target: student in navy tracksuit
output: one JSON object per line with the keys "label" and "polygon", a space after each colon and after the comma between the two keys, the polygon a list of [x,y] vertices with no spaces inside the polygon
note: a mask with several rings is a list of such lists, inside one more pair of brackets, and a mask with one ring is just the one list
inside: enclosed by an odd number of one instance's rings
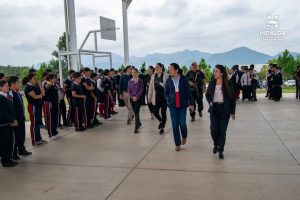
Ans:
{"label": "student in navy tracksuit", "polygon": [[46,78],[46,82],[44,87],[45,91],[44,103],[45,111],[45,115],[46,113],[45,119],[47,127],[48,134],[50,139],[55,140],[57,139],[58,131],[57,132],[58,122],[58,116],[59,110],[58,99],[59,101],[57,88],[55,84],[55,81],[56,83],[55,76],[52,74],[48,74]]}
{"label": "student in navy tracksuit", "polygon": [[13,143],[13,135],[12,126],[16,126],[17,122],[14,118],[13,105],[12,101],[7,94],[9,90],[9,87],[7,81],[1,80],[0,83],[0,155],[3,168],[4,167],[13,167],[18,164],[12,160],[11,159],[12,155]]}
{"label": "student in navy tracksuit", "polygon": [[73,75],[73,80],[74,82],[72,86],[72,99],[74,107],[74,122],[76,130],[77,131],[83,131],[86,129],[87,125],[86,120],[85,103],[86,97],[83,92],[83,89],[80,83],[81,83],[81,77],[80,73],[75,72]]}
{"label": "student in navy tracksuit", "polygon": [[175,151],[180,151],[181,145],[185,145],[187,137],[188,131],[187,133],[186,116],[188,106],[192,112],[194,109],[194,102],[190,88],[188,80],[185,76],[181,75],[182,71],[177,63],[172,63],[169,67],[169,72],[170,76],[166,83],[165,92],[165,96],[167,101],[171,116],[173,131],[174,139],[176,147]]}
{"label": "student in navy tracksuit", "polygon": [[31,124],[30,125],[30,131],[31,135],[32,145],[40,145],[48,143],[42,139],[40,131],[40,126],[42,123],[42,109],[43,103],[42,98],[44,94],[44,90],[43,90],[41,85],[39,84],[38,83],[36,75],[31,73],[23,80],[23,84],[26,83],[24,91],[28,102],[28,110],[30,117]]}
{"label": "student in navy tracksuit", "polygon": [[85,106],[87,122],[87,126],[88,128],[92,128],[94,127],[93,122],[93,101],[96,97],[93,95],[92,91],[94,90],[94,86],[90,78],[91,70],[88,68],[84,68],[83,73],[83,75],[81,79],[81,83],[83,90],[83,92],[86,97],[85,102]]}
{"label": "student in navy tracksuit", "polygon": [[20,93],[19,94],[20,84],[21,84],[18,77],[16,76],[11,76],[9,79],[10,92],[9,93],[13,100],[13,107],[15,120],[17,120],[18,124],[18,126],[14,127],[13,130],[15,138],[14,149],[12,158],[15,160],[20,160],[20,157],[17,155],[26,156],[30,155],[33,153],[27,151],[25,147],[25,109],[22,97]]}
{"label": "student in navy tracksuit", "polygon": [[72,98],[72,85],[73,83],[72,76],[75,71],[73,70],[69,70],[68,74],[68,78],[64,81],[64,89],[66,94],[67,100],[69,107],[67,115],[67,125],[70,126],[74,121],[74,116],[73,112],[74,108]]}

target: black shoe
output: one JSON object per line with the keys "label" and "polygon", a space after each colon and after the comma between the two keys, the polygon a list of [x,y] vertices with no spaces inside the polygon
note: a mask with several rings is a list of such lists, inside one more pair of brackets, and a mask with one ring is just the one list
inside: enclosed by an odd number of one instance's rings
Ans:
{"label": "black shoe", "polygon": [[13,167],[17,165],[18,163],[11,160],[9,160],[5,162],[2,162],[2,166],[5,167]]}
{"label": "black shoe", "polygon": [[218,151],[218,147],[215,146],[213,149],[213,154],[216,154]]}
{"label": "black shoe", "polygon": [[88,127],[89,129],[93,129],[94,127],[94,125],[89,125]]}
{"label": "black shoe", "polygon": [[160,135],[163,135],[164,133],[164,129],[162,127],[160,130]]}
{"label": "black shoe", "polygon": [[114,115],[118,114],[118,112],[114,111],[112,111],[111,114]]}
{"label": "black shoe", "polygon": [[255,101],[257,101],[257,99],[252,100]]}
{"label": "black shoe", "polygon": [[17,155],[14,155],[11,159],[14,161],[18,161],[22,159]]}
{"label": "black shoe", "polygon": [[49,143],[47,141],[43,140],[41,140],[41,144],[43,145]]}
{"label": "black shoe", "polygon": [[22,150],[24,151],[19,151],[19,155],[22,156],[26,156],[33,155],[31,154],[33,153],[26,150]]}
{"label": "black shoe", "polygon": [[158,127],[158,129],[162,129],[163,127],[163,125],[161,121]]}
{"label": "black shoe", "polygon": [[191,122],[194,122],[195,121],[195,117],[192,117],[191,120]]}
{"label": "black shoe", "polygon": [[223,160],[224,159],[224,155],[223,152],[220,152],[219,155],[219,159]]}
{"label": "black shoe", "polygon": [[203,117],[203,116],[202,112],[199,112],[199,117]]}
{"label": "black shoe", "polygon": [[138,134],[139,132],[138,133],[138,128],[136,127],[134,131],[134,134]]}
{"label": "black shoe", "polygon": [[140,121],[138,124],[138,128],[140,128],[142,125]]}

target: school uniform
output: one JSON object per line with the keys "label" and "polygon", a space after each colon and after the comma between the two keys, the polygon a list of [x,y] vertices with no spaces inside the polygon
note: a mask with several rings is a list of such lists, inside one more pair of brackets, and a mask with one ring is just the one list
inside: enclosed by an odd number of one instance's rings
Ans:
{"label": "school uniform", "polygon": [[242,77],[241,80],[241,84],[243,88],[242,100],[244,101],[246,99],[250,100],[251,98],[251,80],[252,80],[249,73],[247,72],[245,72]]}
{"label": "school uniform", "polygon": [[27,83],[24,90],[28,103],[28,110],[30,118],[31,124],[30,122],[30,126],[31,140],[33,145],[39,145],[42,141],[42,139],[40,131],[40,125],[42,125],[42,109],[43,103],[42,98],[40,99],[34,99],[28,94],[33,91],[36,95],[41,95],[41,93],[40,89],[38,85],[33,85],[29,83]]}
{"label": "school uniform", "polygon": [[111,100],[109,94],[110,91],[111,93],[112,83],[112,82],[110,78],[106,76],[104,76],[102,80],[102,82],[101,87],[103,88],[104,98],[105,96],[104,105],[104,117],[105,119],[109,119],[111,116]]}
{"label": "school uniform", "polygon": [[281,72],[278,72],[274,74],[273,81],[273,97],[274,101],[280,101],[280,100],[282,96],[282,89],[281,87],[283,83],[282,76]]}
{"label": "school uniform", "polygon": [[92,98],[92,106],[93,104],[92,112],[93,110],[92,115],[93,124],[98,126],[99,122],[97,118],[97,114],[98,100],[98,96],[99,96],[98,92],[97,85],[96,81],[95,81],[91,79],[93,86],[94,86],[94,90],[92,92],[96,98],[97,99]]}
{"label": "school uniform", "polygon": [[83,76],[81,80],[81,85],[83,89],[83,94],[86,95],[85,105],[86,117],[87,121],[87,125],[88,127],[92,127],[93,125],[93,102],[92,91],[86,89],[83,85],[85,83],[89,86],[93,86],[92,81],[91,79],[84,76]]}
{"label": "school uniform", "polygon": [[5,93],[0,92],[0,151],[1,161],[3,166],[7,163],[12,162],[10,158],[13,156],[13,150],[14,142],[13,133],[11,125],[14,121],[15,118],[13,108],[13,103],[9,96]]}
{"label": "school uniform", "polygon": [[[66,126],[68,125],[67,122],[66,104],[65,101],[65,94],[63,90],[60,85],[60,81],[58,79],[58,82],[56,82],[55,86],[57,90],[58,94],[58,102],[59,100],[58,105],[59,105],[58,120],[58,125],[61,126]],[[61,120],[62,118],[63,123],[62,125]]]}
{"label": "school uniform", "polygon": [[17,120],[18,124],[18,126],[14,127],[13,128],[15,143],[14,141],[13,156],[17,156],[19,154],[23,155],[26,153],[27,153],[25,146],[25,135],[26,137],[25,128],[25,109],[22,96],[21,95],[19,92],[16,92],[12,90],[9,93],[9,94],[12,98],[13,102],[13,108],[15,120]]}
{"label": "school uniform", "polygon": [[68,77],[64,82],[64,84],[66,89],[66,93],[67,101],[69,106],[67,116],[67,124],[72,124],[72,123],[74,119],[74,111],[73,113],[74,108],[72,98],[72,87],[73,81]]}
{"label": "school uniform", "polygon": [[[85,102],[83,98],[79,98],[72,96],[72,99],[74,107],[74,122],[76,130],[77,131],[79,131],[85,129],[87,126],[87,122],[85,106]],[[78,95],[84,95],[82,86],[81,85],[74,82],[74,83],[72,86],[72,92],[74,92]]]}
{"label": "school uniform", "polygon": [[50,86],[46,85],[45,87],[45,91],[44,104],[46,114],[45,119],[47,127],[48,134],[50,138],[57,135],[58,133],[57,129],[58,125],[59,108],[58,101],[58,92],[55,84]]}
{"label": "school uniform", "polygon": [[97,88],[99,93],[98,97],[99,105],[99,111],[100,117],[104,117],[104,109],[105,99],[104,90],[102,86],[102,84],[103,76],[101,76],[97,81]]}

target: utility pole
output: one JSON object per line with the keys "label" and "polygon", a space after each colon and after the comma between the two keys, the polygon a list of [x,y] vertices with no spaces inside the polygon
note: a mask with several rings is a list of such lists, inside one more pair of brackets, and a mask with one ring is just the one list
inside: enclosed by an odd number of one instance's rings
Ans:
{"label": "utility pole", "polygon": [[128,66],[129,64],[129,50],[128,33],[128,24],[127,11],[132,1],[133,0],[122,0],[123,19],[123,29],[124,45],[124,62],[125,66]]}

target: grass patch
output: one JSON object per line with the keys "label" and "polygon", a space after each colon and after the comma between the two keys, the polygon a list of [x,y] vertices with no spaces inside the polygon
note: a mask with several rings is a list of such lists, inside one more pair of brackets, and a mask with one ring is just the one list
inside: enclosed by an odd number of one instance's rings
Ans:
{"label": "grass patch", "polygon": [[[296,93],[296,87],[283,87],[282,90],[283,93]],[[266,93],[266,89],[258,89],[257,92],[259,94]]]}

